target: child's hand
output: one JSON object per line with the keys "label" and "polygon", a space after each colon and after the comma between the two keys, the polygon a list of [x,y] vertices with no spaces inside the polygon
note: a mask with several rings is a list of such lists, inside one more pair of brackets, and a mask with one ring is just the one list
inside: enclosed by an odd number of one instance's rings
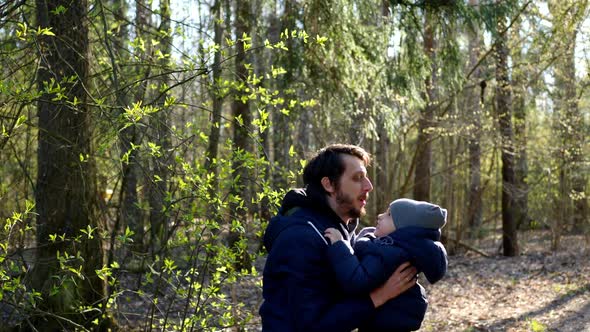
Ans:
{"label": "child's hand", "polygon": [[342,240],[343,239],[342,235],[337,229],[333,228],[329,228],[325,230],[324,236],[328,238],[330,240],[331,244],[335,244],[334,243]]}

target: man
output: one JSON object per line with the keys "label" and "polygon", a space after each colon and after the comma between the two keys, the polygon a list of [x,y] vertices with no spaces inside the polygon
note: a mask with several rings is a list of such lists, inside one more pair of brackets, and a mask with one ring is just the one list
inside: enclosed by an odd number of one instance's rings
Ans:
{"label": "man", "polygon": [[399,267],[384,285],[368,294],[356,297],[347,296],[340,290],[327,256],[328,243],[323,234],[329,226],[338,229],[349,244],[355,241],[354,231],[360,216],[364,215],[366,202],[373,187],[367,176],[366,168],[370,162],[369,154],[360,147],[349,145],[331,145],[319,151],[306,165],[303,176],[305,189],[292,190],[286,194],[278,215],[270,221],[264,236],[264,244],[269,253],[263,274],[263,303],[260,309],[263,331],[351,331],[373,316],[376,308],[413,286],[416,281],[416,269],[406,263]]}

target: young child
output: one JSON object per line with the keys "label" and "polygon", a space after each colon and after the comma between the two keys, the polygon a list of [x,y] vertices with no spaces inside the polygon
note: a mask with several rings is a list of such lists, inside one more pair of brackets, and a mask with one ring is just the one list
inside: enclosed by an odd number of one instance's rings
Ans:
{"label": "young child", "polygon": [[[385,212],[379,215],[376,227],[367,227],[361,230],[354,244],[354,251],[344,239],[341,233],[334,228],[327,228],[324,234],[332,244],[328,251],[329,259],[341,288],[354,294],[366,294],[383,284],[397,267],[408,260],[422,273],[431,284],[440,280],[446,272],[448,264],[446,250],[440,241],[441,229],[446,223],[447,210],[433,204],[404,198],[393,201]],[[424,288],[418,283],[409,290],[388,302],[378,309],[376,315],[368,320],[365,326],[360,327],[359,331],[411,331],[420,329],[427,307],[427,302]]]}

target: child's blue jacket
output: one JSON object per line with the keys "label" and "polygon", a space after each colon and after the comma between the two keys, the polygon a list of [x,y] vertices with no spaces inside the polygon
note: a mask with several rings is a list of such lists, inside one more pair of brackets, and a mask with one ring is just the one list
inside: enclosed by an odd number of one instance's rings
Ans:
{"label": "child's blue jacket", "polygon": [[[407,261],[417,268],[419,272],[423,272],[427,280],[431,283],[437,282],[445,275],[448,264],[446,250],[440,242],[440,230],[429,229],[417,227],[405,227],[394,232],[385,237],[376,239],[368,237],[357,239],[354,245],[355,256],[342,240],[331,246],[328,252],[332,266],[336,273],[337,280],[342,288],[351,294],[366,294],[382,284],[388,279],[398,266]],[[410,290],[391,300],[378,309],[375,317],[360,329],[367,331],[411,331],[419,329],[424,317],[427,307],[427,302],[424,289],[421,285],[417,284]],[[365,228],[361,233],[365,233]]]}

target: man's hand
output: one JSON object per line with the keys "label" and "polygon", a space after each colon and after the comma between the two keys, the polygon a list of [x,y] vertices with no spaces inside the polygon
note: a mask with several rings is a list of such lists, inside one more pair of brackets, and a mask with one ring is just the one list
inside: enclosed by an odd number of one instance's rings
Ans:
{"label": "man's hand", "polygon": [[342,240],[343,238],[342,234],[336,229],[334,228],[327,228],[325,231],[324,236],[328,238],[330,240],[331,244],[333,244],[337,242]]}
{"label": "man's hand", "polygon": [[409,262],[405,262],[396,269],[396,270],[384,284],[378,288],[372,291],[370,295],[374,305],[376,308],[382,305],[389,300],[396,297],[415,285],[417,278],[417,271],[415,267],[411,266]]}

